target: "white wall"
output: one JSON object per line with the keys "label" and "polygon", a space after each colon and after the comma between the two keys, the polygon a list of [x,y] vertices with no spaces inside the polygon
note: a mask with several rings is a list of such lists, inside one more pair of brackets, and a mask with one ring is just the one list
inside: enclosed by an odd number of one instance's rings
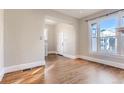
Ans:
{"label": "white wall", "polygon": [[43,33],[41,33],[43,30],[43,17],[38,13],[32,10],[5,10],[5,67],[17,65],[30,63],[35,62],[39,62],[40,60],[41,64],[45,64],[43,63],[42,63],[44,60],[44,53],[43,40],[40,40],[40,35]]}
{"label": "white wall", "polygon": [[3,71],[4,65],[4,23],[3,10],[0,10],[0,81],[2,79],[4,72],[3,73],[4,69]]}
{"label": "white wall", "polygon": [[57,50],[57,40],[56,36],[57,38],[56,31],[56,25],[54,24],[49,24],[48,26],[47,24],[48,34],[48,53],[51,52],[56,52]]}
{"label": "white wall", "polygon": [[80,26],[79,39],[79,43],[80,41],[79,45],[80,43],[79,50],[79,54],[82,55],[88,56],[89,54],[89,43],[88,30],[88,23],[84,20],[86,19],[82,19],[80,22]]}
{"label": "white wall", "polygon": [[44,26],[45,26],[44,21],[45,16],[52,16],[52,17],[60,19],[70,23],[74,25],[76,29],[75,31],[78,31],[78,20],[69,16],[67,16],[63,14],[55,12],[51,10],[41,10],[43,9],[35,10],[22,10],[24,9],[18,10],[19,9],[15,10],[11,9],[9,10],[5,10],[5,19],[4,17],[5,23],[5,43],[5,67],[11,69],[13,69],[13,66],[18,67],[16,66],[20,65],[20,67],[26,66],[21,64],[28,64],[36,62],[41,62],[41,64],[44,64],[44,55],[45,57],[44,48],[44,44],[43,40],[40,40],[40,36],[44,35],[43,34]]}

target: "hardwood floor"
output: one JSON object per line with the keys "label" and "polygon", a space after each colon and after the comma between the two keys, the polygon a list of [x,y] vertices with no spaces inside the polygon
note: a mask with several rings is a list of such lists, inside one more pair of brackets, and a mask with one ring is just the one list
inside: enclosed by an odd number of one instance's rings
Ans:
{"label": "hardwood floor", "polygon": [[87,60],[75,59],[75,60],[67,58],[62,56],[56,55],[49,55],[46,59],[46,66],[42,67],[37,67],[30,70],[20,71],[10,73],[6,74],[5,75],[2,82],[1,83],[5,84],[9,84],[13,83],[18,84],[18,83],[23,84],[103,84],[105,83],[109,84],[113,83],[117,83],[121,84],[124,83],[124,70],[101,64],[93,62],[85,61]]}

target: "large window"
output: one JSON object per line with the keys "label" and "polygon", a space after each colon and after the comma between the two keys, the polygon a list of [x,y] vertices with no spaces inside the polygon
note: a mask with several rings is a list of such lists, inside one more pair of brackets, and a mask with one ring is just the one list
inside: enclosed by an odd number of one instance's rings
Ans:
{"label": "large window", "polygon": [[[121,42],[124,42],[124,33],[120,32],[118,30],[118,28],[122,27],[123,29],[124,25],[124,15],[121,15],[120,17],[120,12],[118,16],[117,13],[115,17],[114,15],[102,18],[88,22],[90,23],[90,33],[91,41],[90,39],[91,43],[90,41],[91,48],[91,52],[95,53],[94,52],[114,54],[124,55],[124,44],[121,44]],[[119,33],[118,35],[118,31]]]}

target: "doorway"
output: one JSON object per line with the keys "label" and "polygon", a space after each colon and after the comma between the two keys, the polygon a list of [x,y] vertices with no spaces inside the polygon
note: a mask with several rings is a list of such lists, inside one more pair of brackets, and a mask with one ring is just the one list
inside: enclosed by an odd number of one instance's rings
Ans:
{"label": "doorway", "polygon": [[59,55],[58,54],[66,57],[70,57],[69,58],[73,56],[74,54],[75,56],[75,50],[76,46],[75,39],[76,39],[75,28],[72,24],[64,22],[59,21],[46,18],[45,21],[44,35],[45,49],[45,54],[46,58],[49,54],[55,54]]}

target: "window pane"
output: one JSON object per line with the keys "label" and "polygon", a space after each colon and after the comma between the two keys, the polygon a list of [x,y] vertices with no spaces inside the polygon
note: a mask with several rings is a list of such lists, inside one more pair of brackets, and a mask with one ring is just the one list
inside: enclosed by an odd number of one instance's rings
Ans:
{"label": "window pane", "polygon": [[110,37],[100,37],[100,50],[103,51],[113,52],[113,53],[117,52],[117,38],[114,36]]}
{"label": "window pane", "polygon": [[95,23],[93,24],[91,24],[91,35],[92,39],[91,40],[91,48],[93,52],[97,51],[97,24]]}
{"label": "window pane", "polygon": [[92,37],[92,50],[93,52],[97,51],[97,38],[96,37]]}
{"label": "window pane", "polygon": [[116,33],[116,29],[118,25],[118,19],[115,17],[111,17],[113,18],[110,18],[106,20],[102,20],[100,23],[100,49],[101,51],[116,52],[117,50],[117,44]]}
{"label": "window pane", "polygon": [[118,25],[118,19],[116,18],[110,18],[106,20],[102,20],[100,23],[100,37],[111,36],[115,36],[116,34],[116,29]]}
{"label": "window pane", "polygon": [[91,33],[92,37],[96,37],[97,35],[97,24],[95,23],[93,24],[91,24]]}
{"label": "window pane", "polygon": [[121,21],[121,26],[124,27],[124,15],[121,20],[122,22]]}

